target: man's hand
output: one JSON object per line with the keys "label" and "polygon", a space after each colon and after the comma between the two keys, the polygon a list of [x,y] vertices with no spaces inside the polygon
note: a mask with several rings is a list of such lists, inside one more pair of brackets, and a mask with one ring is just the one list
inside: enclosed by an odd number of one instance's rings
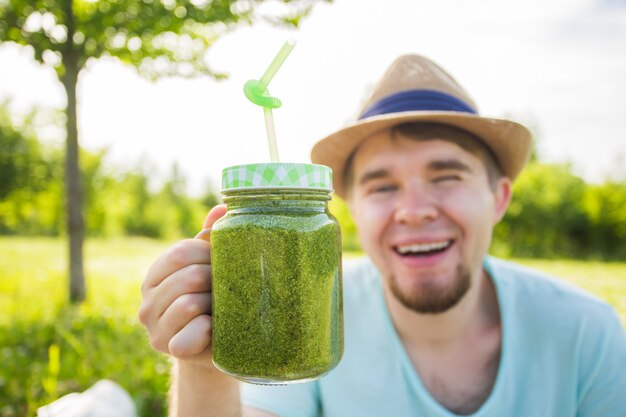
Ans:
{"label": "man's hand", "polygon": [[[142,285],[142,302],[139,312],[139,319],[148,330],[152,347],[157,350],[171,355],[186,362],[211,367],[211,305],[212,301],[211,282],[210,247],[208,233],[200,233],[198,238],[184,240],[174,245],[158,258],[150,268]],[[226,205],[217,205],[209,212],[203,226],[203,230],[207,230],[226,213]]]}
{"label": "man's hand", "polygon": [[226,213],[226,205],[217,205],[209,212],[203,226],[203,231],[194,239],[183,240],[174,245],[158,258],[150,268],[142,285],[142,302],[139,312],[139,319],[148,330],[152,348],[176,357],[170,393],[170,417],[207,417],[214,416],[277,417],[259,409],[246,408],[242,409],[239,396],[238,381],[217,370],[211,362],[211,307],[212,299],[209,230],[215,222]]}

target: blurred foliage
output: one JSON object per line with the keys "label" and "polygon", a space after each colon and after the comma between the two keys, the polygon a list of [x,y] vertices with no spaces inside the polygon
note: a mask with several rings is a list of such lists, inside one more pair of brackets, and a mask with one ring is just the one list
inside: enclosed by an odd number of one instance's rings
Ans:
{"label": "blurred foliage", "polygon": [[37,139],[34,126],[35,112],[26,116],[20,126],[15,126],[4,105],[0,105],[0,234],[20,233],[46,235],[58,235],[62,227],[63,215],[61,178],[63,174],[63,162],[61,150],[42,145]]}
{"label": "blurred foliage", "polygon": [[529,164],[519,177],[514,185],[512,202],[503,220],[495,229],[493,248],[494,253],[507,256],[545,258],[565,257],[585,259],[616,260],[626,259],[626,180],[607,180],[602,184],[590,184],[573,174],[570,164],[546,164],[535,161]]}
{"label": "blurred foliage", "polygon": [[238,26],[263,21],[279,26],[297,27],[300,21],[315,4],[316,0],[285,0],[277,1],[243,0],[233,1],[217,0],[0,0],[0,42],[12,42],[31,47],[36,60],[55,69],[61,80],[68,71],[79,73],[90,59],[111,56],[135,67],[141,74],[150,78],[174,75],[188,77],[204,74],[219,78],[224,75],[211,70],[205,58],[206,51],[219,37]]}
{"label": "blurred foliage", "polygon": [[329,204],[329,210],[338,220],[341,228],[342,240],[342,245],[344,252],[354,252],[361,251],[361,247],[359,241],[357,228],[352,218],[346,203],[341,197],[335,195]]}
{"label": "blurred foliage", "polygon": [[[150,184],[150,173],[142,166],[118,173],[112,168],[107,168],[104,163],[106,151],[92,153],[81,149],[81,163],[83,187],[85,194],[84,209],[87,234],[91,236],[113,236],[128,235],[160,238],[193,237],[201,227],[203,218],[210,207],[220,201],[218,196],[210,186],[204,195],[196,198],[189,197],[186,192],[186,181],[176,164],[162,185],[153,190]],[[0,234],[11,235],[38,235],[57,236],[64,233],[63,164],[63,151],[50,144],[46,146],[36,140],[31,115],[25,119],[21,128],[16,127],[0,105]]]}
{"label": "blurred foliage", "polygon": [[[46,168],[42,161],[42,156],[39,142],[32,132],[22,132],[19,128],[15,127],[7,110],[6,103],[0,109],[0,178],[12,180],[0,181],[0,199],[4,199],[13,192],[21,188],[40,188],[40,180],[47,174],[41,170]],[[32,125],[32,114],[27,117],[26,126]]]}

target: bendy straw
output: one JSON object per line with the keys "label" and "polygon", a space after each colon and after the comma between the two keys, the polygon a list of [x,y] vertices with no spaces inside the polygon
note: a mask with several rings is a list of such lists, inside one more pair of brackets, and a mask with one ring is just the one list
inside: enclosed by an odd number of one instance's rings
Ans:
{"label": "bendy straw", "polygon": [[245,83],[244,88],[244,93],[249,100],[258,105],[264,108],[265,121],[271,161],[275,163],[279,161],[272,110],[281,106],[281,101],[277,98],[269,96],[268,85],[274,76],[294,47],[295,41],[286,41],[263,75],[260,80],[250,80]]}

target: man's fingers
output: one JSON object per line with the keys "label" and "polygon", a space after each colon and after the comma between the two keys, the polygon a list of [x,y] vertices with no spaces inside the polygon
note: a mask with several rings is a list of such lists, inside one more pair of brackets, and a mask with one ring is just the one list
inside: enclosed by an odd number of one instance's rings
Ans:
{"label": "man's fingers", "polygon": [[202,264],[193,264],[175,272],[145,294],[139,312],[140,321],[148,327],[152,327],[174,301],[183,294],[200,293],[208,293],[211,288],[211,269],[210,265]]}
{"label": "man's fingers", "polygon": [[211,228],[216,221],[220,218],[224,216],[227,210],[226,204],[220,204],[215,206],[210,210],[205,219],[203,225],[202,229],[207,229]]}
{"label": "man's fingers", "polygon": [[208,242],[210,241],[210,234],[212,225],[220,218],[226,213],[226,205],[222,204],[214,206],[207,215],[203,224],[203,229],[194,238],[204,240]]}
{"label": "man's fingers", "polygon": [[214,207],[208,213],[203,225],[204,231],[195,239],[184,240],[172,246],[152,264],[142,284],[143,302],[139,312],[139,318],[149,331],[151,345],[157,350],[168,353],[180,358],[197,358],[202,361],[210,357],[211,319],[209,315],[211,310],[212,296],[210,292],[210,255],[209,232],[214,223],[226,213],[226,206],[222,204]]}
{"label": "man's fingers", "polygon": [[210,343],[211,339],[211,318],[207,315],[200,315],[193,319],[184,327],[170,339],[168,346],[169,353],[180,359],[189,358],[206,350]]}
{"label": "man's fingers", "polygon": [[204,241],[209,241],[208,231],[213,224],[226,213],[226,205],[221,204],[212,208],[209,212],[204,222],[203,231],[199,234],[197,239],[187,239],[177,243],[171,247],[157,259],[150,268],[143,282],[142,289],[142,293],[145,297],[146,290],[155,287],[176,271],[192,264],[210,264],[210,245]]}
{"label": "man's fingers", "polygon": [[158,320],[153,320],[149,323],[145,324],[149,332],[151,345],[156,350],[166,353],[170,353],[168,346],[172,338],[186,326],[193,321],[199,316],[204,315],[208,316],[211,306],[211,293],[201,293],[199,294],[185,294],[179,297],[175,300]]}
{"label": "man's fingers", "polygon": [[187,239],[177,243],[171,247],[164,253],[153,263],[148,272],[142,286],[142,293],[145,297],[147,289],[155,287],[176,271],[193,264],[210,264],[210,246],[207,242],[197,239]]}
{"label": "man's fingers", "polygon": [[174,300],[163,314],[158,320],[158,326],[159,330],[168,340],[178,332],[196,317],[200,315],[209,315],[211,310],[212,296],[210,293],[198,293],[196,294],[184,294]]}

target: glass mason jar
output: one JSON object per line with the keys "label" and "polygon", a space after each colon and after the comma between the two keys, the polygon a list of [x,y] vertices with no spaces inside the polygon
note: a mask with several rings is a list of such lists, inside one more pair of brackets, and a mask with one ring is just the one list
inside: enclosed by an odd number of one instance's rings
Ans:
{"label": "glass mason jar", "polygon": [[284,384],[312,380],[324,375],[338,364],[343,352],[343,326],[340,228],[336,219],[329,213],[327,204],[332,190],[332,171],[324,165],[273,163],[236,166],[224,169],[222,191],[228,210],[225,216],[215,223],[211,230],[213,289],[213,333],[212,340],[213,362],[222,371],[246,382],[266,384]]}

